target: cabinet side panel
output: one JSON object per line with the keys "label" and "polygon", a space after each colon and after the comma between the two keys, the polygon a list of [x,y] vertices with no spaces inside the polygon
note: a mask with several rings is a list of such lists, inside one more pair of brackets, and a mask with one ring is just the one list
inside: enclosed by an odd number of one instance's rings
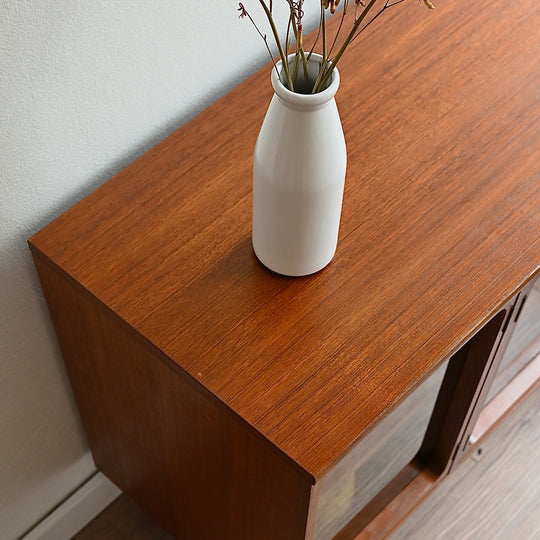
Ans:
{"label": "cabinet side panel", "polygon": [[246,539],[304,539],[311,486],[308,478],[288,459],[254,433],[242,420],[170,362],[161,353],[99,301],[38,254],[33,254],[93,456],[98,468],[169,531],[179,538]]}

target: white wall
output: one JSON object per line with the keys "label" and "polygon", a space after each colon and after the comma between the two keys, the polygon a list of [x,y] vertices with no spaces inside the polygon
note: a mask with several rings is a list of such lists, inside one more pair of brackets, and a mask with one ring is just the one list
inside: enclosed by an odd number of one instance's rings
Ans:
{"label": "white wall", "polygon": [[[8,540],[24,533],[94,472],[70,389],[26,242],[27,238],[97,186],[268,61],[264,47],[247,20],[238,20],[236,1],[136,0],[0,0],[0,538]],[[257,1],[246,0],[245,5],[257,14]]]}

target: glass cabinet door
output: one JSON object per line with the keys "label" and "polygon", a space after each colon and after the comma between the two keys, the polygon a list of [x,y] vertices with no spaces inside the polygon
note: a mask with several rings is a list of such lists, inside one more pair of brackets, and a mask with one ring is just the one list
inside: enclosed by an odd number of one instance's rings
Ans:
{"label": "glass cabinet door", "polygon": [[314,499],[314,516],[310,538],[321,540],[350,538],[353,530],[361,530],[392,499],[405,491],[405,486],[417,479],[428,490],[452,471],[472,450],[474,445],[525,395],[537,384],[540,377],[540,281],[529,283],[515,295],[463,345],[362,439],[358,441],[344,457],[329,470],[319,482]]}
{"label": "glass cabinet door", "polygon": [[540,354],[540,280],[537,279],[535,283],[528,293],[516,316],[516,327],[499,366],[494,380],[486,400],[486,404],[490,402],[503,388],[535,358]]}
{"label": "glass cabinet door", "polygon": [[324,476],[320,483],[314,540],[326,540],[332,538],[378,494],[414,458],[420,447],[438,394],[447,364],[446,361],[395,409],[387,416],[365,437],[356,444],[347,455]]}

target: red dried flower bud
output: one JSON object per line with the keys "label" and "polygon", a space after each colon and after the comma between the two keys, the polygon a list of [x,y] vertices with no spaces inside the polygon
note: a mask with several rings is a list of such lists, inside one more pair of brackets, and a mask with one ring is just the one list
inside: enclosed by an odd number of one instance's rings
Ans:
{"label": "red dried flower bud", "polygon": [[243,4],[241,3],[239,3],[239,7],[238,10],[240,13],[239,18],[243,18],[248,15],[248,14]]}

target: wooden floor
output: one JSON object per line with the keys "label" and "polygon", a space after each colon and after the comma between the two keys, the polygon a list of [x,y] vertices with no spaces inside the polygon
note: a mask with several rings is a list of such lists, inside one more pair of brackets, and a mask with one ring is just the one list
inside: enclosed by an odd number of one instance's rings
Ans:
{"label": "wooden floor", "polygon": [[[538,389],[509,416],[484,443],[481,455],[474,455],[462,464],[391,537],[391,540],[405,539],[432,540],[438,539],[459,540],[471,539],[478,540],[521,540],[540,539],[540,389]],[[167,540],[173,538],[167,534],[125,496],[122,496],[76,536],[75,540]]]}
{"label": "wooden floor", "polygon": [[110,506],[74,537],[77,540],[171,540],[173,537],[165,532],[125,495],[121,495]]}
{"label": "wooden floor", "polygon": [[540,539],[540,387],[488,437],[478,453],[467,460],[431,494],[429,498],[390,536],[390,540],[406,539],[429,540],[525,540]]}

